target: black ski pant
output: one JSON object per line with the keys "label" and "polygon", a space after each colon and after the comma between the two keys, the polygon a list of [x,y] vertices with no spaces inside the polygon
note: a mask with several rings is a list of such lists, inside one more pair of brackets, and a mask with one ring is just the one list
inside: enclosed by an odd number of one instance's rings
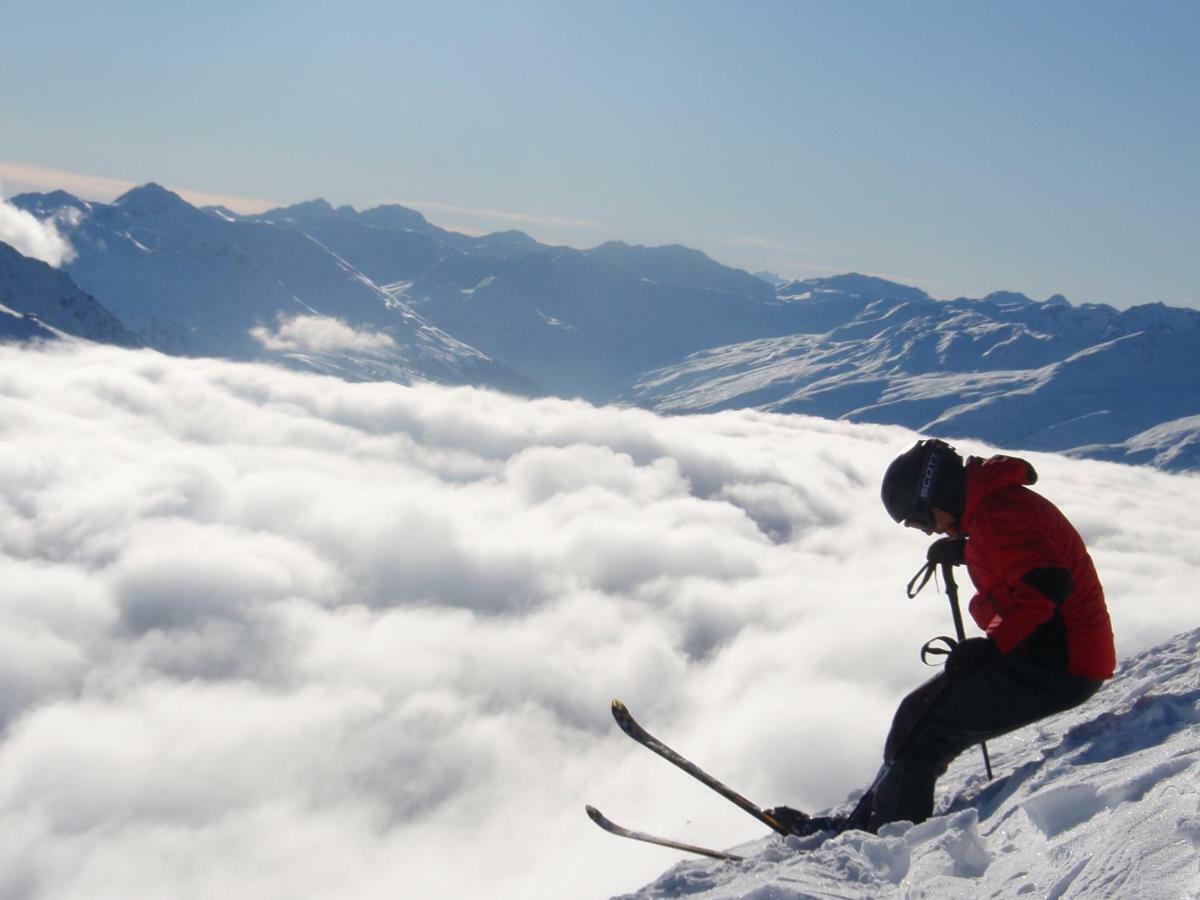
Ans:
{"label": "black ski pant", "polygon": [[885,747],[883,767],[870,800],[869,829],[872,833],[888,822],[903,820],[922,822],[933,813],[935,783],[959,754],[971,747],[1080,704],[1094,695],[1103,682],[1040,666],[1017,650],[976,670],[948,675],[945,671],[911,692],[899,705]]}

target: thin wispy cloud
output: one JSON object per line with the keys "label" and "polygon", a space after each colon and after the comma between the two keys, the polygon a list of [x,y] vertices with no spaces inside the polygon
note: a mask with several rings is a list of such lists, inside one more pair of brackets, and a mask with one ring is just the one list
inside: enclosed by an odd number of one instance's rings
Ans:
{"label": "thin wispy cloud", "polygon": [[[40,165],[0,159],[0,181],[15,192],[63,190],[85,199],[107,202],[137,186],[135,182],[81,173]],[[197,206],[224,206],[236,212],[246,214],[260,212],[280,205],[276,202],[266,199],[172,187],[172,189],[190,203]]]}
{"label": "thin wispy cloud", "polygon": [[400,200],[400,204],[422,211],[460,215],[484,220],[505,222],[514,224],[593,229],[602,227],[600,223],[586,218],[557,216],[553,215],[461,206],[434,200]]}
{"label": "thin wispy cloud", "polygon": [[731,236],[724,239],[724,243],[731,246],[770,250],[795,252],[802,249],[771,238],[748,236]]}
{"label": "thin wispy cloud", "polygon": [[[760,802],[818,808],[841,800],[872,776],[896,700],[926,675],[915,648],[948,627],[944,598],[905,599],[902,585],[924,556],[924,537],[893,525],[878,504],[878,479],[887,462],[914,439],[904,430],[744,411],[674,418],[555,399],[526,400],[477,390],[344,381],[258,366],[99,346],[0,347],[0,414],[7,452],[0,458],[0,829],[0,894],[28,897],[92,896],[601,898],[644,884],[675,857],[603,835],[582,813],[589,801],[622,820],[723,847],[763,834],[763,828],[618,734],[607,713],[616,695],[663,735]],[[1144,469],[1034,455],[1043,490],[1081,526],[1108,590],[1122,656],[1195,625],[1187,598],[1200,570],[1196,479]]]}

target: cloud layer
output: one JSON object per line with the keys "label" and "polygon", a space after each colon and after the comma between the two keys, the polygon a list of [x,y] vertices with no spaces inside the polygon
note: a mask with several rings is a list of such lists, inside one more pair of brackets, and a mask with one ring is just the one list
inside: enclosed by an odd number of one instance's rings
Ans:
{"label": "cloud layer", "polygon": [[[893,526],[878,505],[878,474],[914,437],[903,430],[745,412],[674,418],[558,400],[527,401],[470,389],[348,383],[263,367],[93,347],[21,348],[0,347],[0,642],[0,828],[0,894],[25,896],[422,897],[601,897],[639,885],[673,861],[670,853],[613,840],[588,822],[581,807],[591,801],[618,820],[706,843],[729,844],[761,834],[760,826],[615,732],[607,703],[618,695],[654,730],[760,802],[825,807],[871,779],[895,701],[928,673],[915,657],[921,641],[948,628],[944,597],[903,598],[903,584],[923,557],[924,538]],[[1109,592],[1122,656],[1194,625],[1187,592],[1200,570],[1196,478],[1036,455],[1044,489],[1084,531]]]}

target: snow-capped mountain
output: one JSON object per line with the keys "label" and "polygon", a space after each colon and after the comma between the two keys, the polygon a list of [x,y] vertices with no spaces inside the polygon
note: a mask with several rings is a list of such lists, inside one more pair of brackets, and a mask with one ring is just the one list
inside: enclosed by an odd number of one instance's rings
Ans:
{"label": "snow-capped mountain", "polygon": [[[932,434],[980,438],[1001,446],[1072,452],[1108,458],[1139,457],[1172,468],[1189,468],[1195,454],[1182,449],[1195,440],[1195,416],[1200,410],[1200,312],[1152,304],[1121,311],[1097,304],[1074,306],[1058,295],[1040,304],[1018,294],[1000,293],[976,300],[935,301],[919,290],[860,276],[789,284],[779,294],[809,312],[808,324],[821,330],[728,345],[702,352],[643,377],[629,396],[638,403],[663,411],[692,412],[746,407],[906,426]],[[1178,426],[1162,431],[1165,422],[1178,422]]]}
{"label": "snow-capped mountain", "polygon": [[939,813],[923,824],[895,823],[874,836],[852,831],[831,840],[770,837],[735,850],[745,862],[685,861],[627,900],[778,898],[836,897],[851,900],[918,896],[932,900],[966,897],[1190,898],[1200,892],[1200,790],[1200,675],[1196,663],[1200,634],[1197,629],[1124,662],[1117,677],[1083,707],[989,743],[998,779],[988,785],[977,754],[963,754],[939,783]]}
{"label": "snow-capped mountain", "polygon": [[335,208],[322,198],[244,218],[243,222],[256,223],[303,234],[318,243],[380,285],[412,278],[455,250],[448,233],[431,226],[420,213],[397,206],[382,207],[362,214],[348,206]]}
{"label": "snow-capped mountain", "polygon": [[689,281],[660,281],[648,277],[647,272],[663,273],[640,253],[606,252],[600,256],[568,248],[548,248],[516,258],[503,259],[461,255],[446,258],[412,282],[393,286],[394,296],[405,299],[430,320],[500,360],[516,367],[560,395],[579,395],[598,403],[618,397],[641,372],[679,359],[692,352],[728,342],[793,332],[802,322],[787,305],[776,301],[764,283],[755,295],[726,291],[729,271],[710,260],[704,266],[665,267]]}
{"label": "snow-capped mountain", "polygon": [[765,299],[774,299],[774,285],[741,270],[729,268],[716,263],[700,251],[678,245],[651,247],[631,245],[618,241],[611,241],[583,253],[589,258],[601,261],[646,280],[664,284],[686,285]]}
{"label": "snow-capped mountain", "polygon": [[92,297],[82,291],[67,274],[40,261],[26,257],[5,243],[0,242],[0,338],[23,340],[33,338],[51,338],[64,334],[124,346],[138,346],[138,339]]}
{"label": "snow-capped mountain", "polygon": [[[690,352],[735,340],[789,333],[800,324],[791,307],[776,300],[769,284],[684,247],[644,248],[613,242],[588,251],[542,245],[518,231],[475,237],[434,227],[415,211],[391,204],[362,212],[317,200],[246,217],[221,208],[197,209],[158,185],[145,185],[107,205],[86,203],[65,193],[21,195],[11,202],[39,216],[72,223],[66,230],[78,254],[69,269],[78,282],[104,301],[151,346],[170,352],[257,358],[263,351],[257,335],[283,315],[317,314],[335,317],[353,328],[382,329],[403,346],[420,349],[442,341],[430,367],[425,357],[403,361],[432,379],[455,381],[444,362],[459,351],[443,339],[448,335],[553,393],[606,401],[629,387],[640,372],[678,360]],[[407,341],[397,331],[400,310],[425,338]],[[509,387],[522,381],[512,375],[473,380]],[[376,377],[392,377],[377,366]]]}
{"label": "snow-capped mountain", "polygon": [[1042,449],[1184,469],[1198,462],[1200,403],[1200,312],[1153,304],[1122,311],[1098,304],[1074,305],[1059,295],[1040,303],[1010,291],[940,302],[917,288],[858,273],[775,285],[682,246],[641,247],[613,241],[588,250],[543,245],[517,230],[475,237],[437,228],[415,210],[392,204],[361,211],[319,199],[247,217],[219,207],[199,209],[152,183],[131,191],[111,204],[90,204],[63,192],[14,197],[12,203],[59,225],[76,249],[69,274],[149,345],[168,352],[248,359],[273,358],[349,378],[434,381],[636,404],[675,414],[745,407],[908,426],[928,433],[979,438],[1013,449]]}
{"label": "snow-capped mountain", "polygon": [[360,212],[319,200],[261,214],[252,220],[302,231],[384,287],[396,302],[408,304],[431,322],[558,394],[605,402],[627,388],[640,372],[678,360],[688,353],[737,340],[788,333],[802,324],[792,308],[776,300],[772,286],[742,271],[723,266],[698,251],[678,246],[647,248],[613,241],[587,251],[542,245],[517,230],[473,238],[431,226],[418,212],[393,205]]}
{"label": "snow-capped mountain", "polygon": [[[391,298],[369,278],[312,237],[300,231],[242,218],[223,210],[201,211],[167,189],[151,183],[125,193],[111,204],[88,203],[63,192],[18,195],[10,202],[42,218],[55,217],[77,253],[67,269],[76,282],[96,297],[148,345],[167,352],[244,359],[275,358],[349,377],[479,384],[527,393],[535,388],[530,382],[430,324],[402,302]],[[318,327],[291,327],[296,318],[317,320]],[[316,336],[316,345],[302,342]]]}

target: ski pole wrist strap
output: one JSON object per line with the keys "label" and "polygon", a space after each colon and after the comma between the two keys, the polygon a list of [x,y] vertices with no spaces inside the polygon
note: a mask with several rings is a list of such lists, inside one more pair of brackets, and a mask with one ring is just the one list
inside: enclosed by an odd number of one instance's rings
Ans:
{"label": "ski pole wrist strap", "polygon": [[921,648],[920,655],[922,662],[927,666],[935,667],[944,664],[944,660],[939,657],[948,657],[953,651],[959,642],[953,638],[945,635],[939,635],[927,641]]}
{"label": "ski pole wrist strap", "polygon": [[934,574],[937,566],[931,562],[926,562],[909,581],[906,589],[907,595],[910,599],[915,598],[918,593],[924,588]]}

